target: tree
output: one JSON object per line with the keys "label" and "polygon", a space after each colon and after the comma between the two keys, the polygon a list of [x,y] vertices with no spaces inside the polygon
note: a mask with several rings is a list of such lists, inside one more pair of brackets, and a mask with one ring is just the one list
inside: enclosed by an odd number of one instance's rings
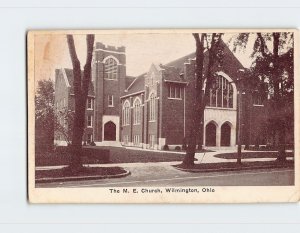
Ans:
{"label": "tree", "polygon": [[[211,41],[209,41],[209,35],[206,33],[201,33],[201,37],[197,32],[193,34],[196,44],[196,71],[195,69],[196,76],[194,93],[194,109],[191,129],[189,130],[189,134],[187,140],[187,148],[185,157],[181,165],[188,166],[194,166],[194,161],[197,143],[199,140],[199,133],[203,130],[201,126],[201,122],[203,121],[204,113],[205,108],[209,98],[209,92],[212,86],[213,80],[213,69],[215,62],[220,61],[220,57],[222,53],[219,46],[221,39],[222,34],[212,33],[211,37]],[[209,62],[205,63],[205,56],[207,56],[208,61]],[[207,52],[204,50],[207,49]]]}
{"label": "tree", "polygon": [[73,144],[72,143],[73,121],[74,123],[74,111],[69,110],[67,107],[63,109],[55,111],[54,120],[54,128],[56,133],[62,136],[67,143],[69,145]]}
{"label": "tree", "polygon": [[43,153],[51,150],[53,146],[54,136],[54,85],[52,80],[48,79],[49,80],[42,80],[38,81],[38,85],[35,97],[35,138],[36,152],[38,153],[42,152]]}
{"label": "tree", "polygon": [[80,169],[82,166],[81,158],[82,154],[82,140],[84,131],[85,121],[85,112],[88,93],[89,86],[91,81],[91,65],[93,52],[94,40],[94,35],[88,34],[86,37],[87,49],[87,53],[86,62],[84,66],[83,75],[81,71],[80,61],[79,60],[76,51],[73,35],[67,35],[67,40],[68,46],[73,68],[73,73],[74,79],[73,83],[74,87],[75,109],[73,125],[72,139],[71,150],[72,156],[72,160],[70,166],[73,169]]}
{"label": "tree", "polygon": [[269,116],[269,123],[272,127],[276,138],[275,142],[278,149],[278,154],[277,161],[286,161],[285,148],[285,139],[286,131],[291,128],[289,122],[293,117],[293,108],[291,107],[293,104],[294,80],[293,65],[293,40],[294,38],[293,33],[281,32],[275,32],[271,33],[241,33],[235,38],[233,43],[235,52],[237,48],[245,49],[249,43],[249,38],[254,37],[254,44],[252,53],[253,63],[251,69],[253,77],[258,79],[257,87],[264,86],[266,87],[264,91],[267,92],[270,97],[268,102],[269,112],[277,112]]}

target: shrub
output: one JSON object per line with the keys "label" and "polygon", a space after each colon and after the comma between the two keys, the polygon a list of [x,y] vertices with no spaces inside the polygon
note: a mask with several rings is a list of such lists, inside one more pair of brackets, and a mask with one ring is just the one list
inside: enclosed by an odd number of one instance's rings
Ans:
{"label": "shrub", "polygon": [[96,145],[94,141],[93,141],[89,144],[92,146],[96,146]]}
{"label": "shrub", "polygon": [[169,146],[168,145],[164,145],[163,148],[163,150],[168,151],[169,150]]}
{"label": "shrub", "polygon": [[176,146],[175,149],[175,150],[180,151],[181,149],[181,147],[180,146]]}

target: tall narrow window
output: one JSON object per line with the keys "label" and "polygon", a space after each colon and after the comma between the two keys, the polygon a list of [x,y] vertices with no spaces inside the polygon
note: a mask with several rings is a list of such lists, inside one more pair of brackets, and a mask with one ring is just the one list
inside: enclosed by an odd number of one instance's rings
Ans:
{"label": "tall narrow window", "polygon": [[87,109],[93,109],[93,102],[92,98],[88,98],[87,101]]}
{"label": "tall narrow window", "polygon": [[154,81],[155,77],[154,73],[151,73],[149,79],[149,86],[153,86],[154,85]]}
{"label": "tall narrow window", "polygon": [[124,105],[123,103],[122,116],[122,120],[123,126],[131,124],[130,123],[130,106],[129,101],[125,101]]}
{"label": "tall narrow window", "polygon": [[88,115],[87,118],[87,127],[92,127],[93,123],[93,116],[92,115]]}
{"label": "tall narrow window", "polygon": [[153,134],[149,134],[149,144],[150,148],[152,148],[153,150],[155,143],[155,135]]}
{"label": "tall narrow window", "polygon": [[134,140],[133,141],[135,146],[139,146],[140,142],[140,136],[138,135],[134,135]]}
{"label": "tall narrow window", "polygon": [[255,91],[252,96],[253,96],[253,105],[262,106],[263,104],[263,99],[260,93],[258,92],[260,91]]}
{"label": "tall narrow window", "polygon": [[233,89],[232,84],[224,77],[219,75],[214,78],[210,92],[210,97],[209,101],[208,106],[214,107],[227,108],[233,108]]}
{"label": "tall narrow window", "polygon": [[113,80],[117,79],[117,77],[118,65],[116,60],[112,58],[108,58],[105,62],[105,78],[108,79],[113,79]]}
{"label": "tall narrow window", "polygon": [[108,95],[108,106],[110,107],[114,107],[113,95]]}
{"label": "tall narrow window", "polygon": [[149,120],[151,121],[155,121],[155,96],[153,92],[150,96],[149,107]]}
{"label": "tall narrow window", "polygon": [[141,122],[141,102],[139,98],[136,98],[133,105],[134,105],[133,112],[133,120],[134,124],[140,124]]}

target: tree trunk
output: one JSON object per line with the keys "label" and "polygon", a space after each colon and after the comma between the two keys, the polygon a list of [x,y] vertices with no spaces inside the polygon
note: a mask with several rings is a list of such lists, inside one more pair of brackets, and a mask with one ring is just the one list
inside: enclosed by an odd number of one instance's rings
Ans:
{"label": "tree trunk", "polygon": [[194,101],[194,108],[195,110],[193,116],[192,125],[190,131],[189,137],[186,154],[182,164],[187,167],[194,165],[195,154],[199,136],[200,131],[203,131],[200,129],[204,116],[204,112],[207,101],[209,98],[209,92],[211,88],[212,84],[213,65],[216,53],[217,40],[218,42],[216,33],[212,33],[212,40],[210,49],[208,50],[209,54],[208,67],[208,71],[206,79],[206,84],[205,89],[203,94],[203,74],[204,52],[204,38],[207,42],[207,34],[202,32],[200,41],[199,34],[193,34],[196,41],[196,86],[194,96],[195,96]]}
{"label": "tree trunk", "polygon": [[72,159],[70,165],[74,170],[78,169],[82,167],[82,160],[81,162],[82,154],[82,140],[84,131],[85,123],[85,112],[88,93],[89,86],[91,79],[91,65],[93,50],[94,39],[94,35],[87,35],[86,39],[87,41],[87,54],[86,63],[84,67],[83,76],[82,75],[80,66],[80,62],[77,56],[73,36],[71,35],[67,35],[67,39],[70,55],[72,61],[73,69],[73,74],[74,82],[73,80],[74,89],[75,107],[75,111],[73,125],[72,141],[71,150],[70,149]]}
{"label": "tree trunk", "polygon": [[[280,33],[273,33],[273,67],[274,65],[273,73],[274,95],[274,112],[276,112],[279,114],[280,110],[284,107],[281,100],[282,96],[281,97],[279,82],[280,84],[279,77],[280,70],[279,63],[279,45]],[[281,162],[286,161],[285,146],[285,123],[283,118],[282,120],[282,116],[279,116],[280,119],[277,122],[276,128],[278,133],[278,154],[277,161]]]}
{"label": "tree trunk", "polygon": [[187,140],[187,148],[185,157],[182,163],[185,166],[193,166],[194,164],[195,154],[196,150],[197,140],[201,124],[203,114],[202,113],[202,99],[203,75],[204,52],[204,38],[207,34],[202,33],[200,38],[198,33],[194,33],[193,35],[195,39],[196,43],[196,77],[194,95],[194,108],[195,110],[193,114],[192,124],[190,130]]}

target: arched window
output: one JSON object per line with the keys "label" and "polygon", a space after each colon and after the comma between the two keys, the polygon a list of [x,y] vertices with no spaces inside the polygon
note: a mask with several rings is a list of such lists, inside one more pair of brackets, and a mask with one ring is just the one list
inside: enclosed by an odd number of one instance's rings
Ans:
{"label": "arched window", "polygon": [[149,100],[150,98],[149,105],[149,120],[151,121],[155,121],[155,94],[153,93],[151,94]]}
{"label": "arched window", "polygon": [[129,101],[125,101],[124,105],[123,103],[122,114],[122,120],[123,126],[131,124],[130,123],[130,105]]}
{"label": "arched window", "polygon": [[133,123],[136,124],[140,124],[141,122],[141,102],[139,98],[136,98],[133,104]]}
{"label": "arched window", "polygon": [[113,58],[107,58],[105,62],[105,66],[104,71],[106,80],[107,79],[117,79],[117,75],[118,67],[117,61]]}
{"label": "arched window", "polygon": [[210,91],[210,96],[208,106],[214,107],[229,108],[233,108],[233,87],[231,83],[224,77],[220,75],[216,75],[212,83],[212,87]]}

